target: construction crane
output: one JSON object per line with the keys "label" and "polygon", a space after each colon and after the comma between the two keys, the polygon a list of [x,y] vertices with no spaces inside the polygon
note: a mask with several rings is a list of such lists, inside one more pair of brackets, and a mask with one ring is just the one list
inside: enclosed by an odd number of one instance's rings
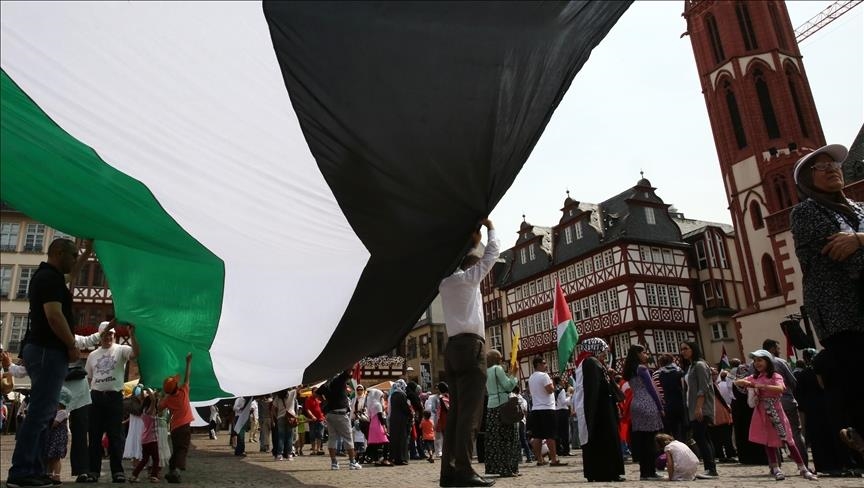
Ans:
{"label": "construction crane", "polygon": [[848,0],[846,1],[836,1],[824,9],[805,23],[794,30],[796,39],[799,44],[803,41],[858,5],[864,0]]}

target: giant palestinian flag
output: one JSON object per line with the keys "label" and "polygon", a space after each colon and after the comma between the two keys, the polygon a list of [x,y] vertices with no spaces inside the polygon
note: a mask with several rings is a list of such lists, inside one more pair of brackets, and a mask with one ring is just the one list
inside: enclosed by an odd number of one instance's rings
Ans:
{"label": "giant palestinian flag", "polygon": [[630,2],[547,2],[267,2],[3,2],[2,19],[2,199],[32,217],[71,234],[92,238],[110,283],[118,319],[136,324],[142,346],[141,369],[146,384],[182,370],[185,352],[193,351],[192,400],[261,393],[324,377],[353,364],[358,358],[390,349],[404,336],[434,297],[439,280],[453,270],[479,220],[489,214],[514,179],[575,75]]}

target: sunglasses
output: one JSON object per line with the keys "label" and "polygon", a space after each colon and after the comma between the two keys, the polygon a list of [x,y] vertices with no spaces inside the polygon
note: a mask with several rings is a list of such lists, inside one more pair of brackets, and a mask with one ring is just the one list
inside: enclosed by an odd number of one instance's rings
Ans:
{"label": "sunglasses", "polygon": [[813,164],[811,168],[815,171],[819,171],[840,170],[842,166],[842,162],[830,161],[832,162],[818,162]]}

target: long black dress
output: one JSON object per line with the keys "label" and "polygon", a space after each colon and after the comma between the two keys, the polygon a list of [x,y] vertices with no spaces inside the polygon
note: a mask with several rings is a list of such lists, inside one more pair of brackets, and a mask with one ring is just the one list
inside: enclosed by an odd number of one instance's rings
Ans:
{"label": "long black dress", "polygon": [[749,441],[749,433],[750,425],[753,413],[753,409],[747,403],[747,394],[736,387],[732,388],[734,396],[731,407],[735,440],[739,462],[748,465],[766,465],[768,462],[764,446]]}
{"label": "long black dress", "polygon": [[408,462],[409,456],[409,448],[410,430],[412,418],[408,401],[406,394],[397,390],[392,395],[390,399],[390,414],[389,418],[390,438],[390,452],[392,460],[395,464],[404,464]]}
{"label": "long black dress", "polygon": [[588,432],[588,442],[582,446],[582,452],[585,478],[589,481],[597,481],[604,482],[613,481],[624,475],[624,464],[621,452],[618,428],[618,416],[615,402],[614,385],[609,382],[606,370],[600,361],[593,357],[588,357],[581,363],[582,385],[576,385],[582,388],[584,394],[583,411],[578,412],[578,416],[586,420]]}

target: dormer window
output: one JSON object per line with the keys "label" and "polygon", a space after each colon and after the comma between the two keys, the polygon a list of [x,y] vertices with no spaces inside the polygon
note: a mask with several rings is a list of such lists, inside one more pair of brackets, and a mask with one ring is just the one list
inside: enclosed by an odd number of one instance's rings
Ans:
{"label": "dormer window", "polygon": [[645,212],[646,220],[649,225],[655,225],[656,223],[654,208],[650,207],[645,207]]}
{"label": "dormer window", "polygon": [[532,261],[534,261],[536,257],[535,252],[535,248],[534,244],[531,244],[528,249],[529,249],[529,254],[531,262]]}
{"label": "dormer window", "polygon": [[525,248],[522,248],[520,251],[520,260],[521,264],[526,264],[527,260],[527,253]]}
{"label": "dormer window", "polygon": [[577,240],[582,239],[583,235],[582,226],[581,227],[581,222],[577,222],[574,226],[576,237]]}
{"label": "dormer window", "polygon": [[570,245],[573,241],[573,228],[571,227],[566,227],[565,230],[565,243]]}

